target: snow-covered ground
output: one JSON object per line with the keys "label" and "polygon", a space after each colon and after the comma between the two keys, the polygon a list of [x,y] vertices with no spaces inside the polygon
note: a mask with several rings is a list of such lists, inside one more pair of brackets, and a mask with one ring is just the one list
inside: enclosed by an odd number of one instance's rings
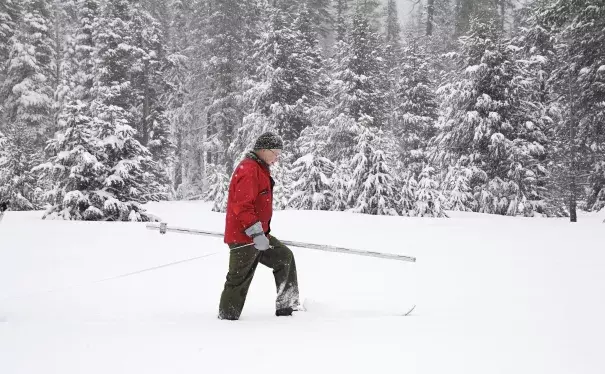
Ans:
{"label": "snow-covered ground", "polygon": [[[8,212],[0,225],[0,374],[150,373],[424,373],[437,374],[546,373],[603,374],[605,366],[602,355],[605,345],[605,227],[603,214],[581,215],[579,223],[572,225],[564,219],[514,218],[452,212],[452,219],[428,219],[370,216],[336,212],[276,211],[272,224],[274,234],[282,239],[404,254],[417,257],[417,263],[411,263],[294,248],[302,294],[316,306],[289,318],[273,316],[275,288],[270,270],[260,265],[257,271],[242,318],[237,322],[217,320],[217,305],[227,269],[228,251],[220,238],[169,233],[165,235],[145,228],[145,224],[40,221],[40,212]],[[210,212],[208,204],[196,202],[150,203],[149,209],[171,225],[222,231],[224,215]],[[414,303],[418,306],[409,317],[394,316]],[[198,257],[169,266],[163,265]]]}

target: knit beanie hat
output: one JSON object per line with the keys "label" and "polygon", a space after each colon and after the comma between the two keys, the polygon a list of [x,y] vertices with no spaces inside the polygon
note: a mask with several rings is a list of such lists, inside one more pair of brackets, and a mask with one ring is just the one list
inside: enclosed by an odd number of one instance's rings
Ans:
{"label": "knit beanie hat", "polygon": [[283,149],[283,141],[279,136],[275,134],[270,132],[266,132],[259,136],[256,141],[254,145],[253,150],[269,149]]}

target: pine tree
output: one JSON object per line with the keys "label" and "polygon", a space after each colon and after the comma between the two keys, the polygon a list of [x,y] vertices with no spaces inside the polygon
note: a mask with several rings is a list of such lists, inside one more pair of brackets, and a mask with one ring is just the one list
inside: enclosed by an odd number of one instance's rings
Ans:
{"label": "pine tree", "polygon": [[46,0],[34,0],[23,3],[23,17],[18,28],[14,34],[9,57],[7,75],[3,85],[3,91],[7,93],[5,102],[6,122],[11,124],[22,123],[33,131],[36,135],[35,143],[41,145],[45,140],[46,133],[51,126],[51,111],[53,92],[52,81],[55,58],[53,51],[52,29],[50,5]]}
{"label": "pine tree", "polygon": [[445,186],[444,189],[447,193],[446,197],[445,206],[448,210],[461,211],[471,211],[476,210],[475,201],[473,197],[473,192],[470,186],[473,176],[473,170],[465,166],[468,160],[464,158],[455,165],[450,167],[447,174],[444,179]]}
{"label": "pine tree", "polygon": [[[376,131],[362,122],[357,140],[356,153],[351,162],[350,168],[353,174],[350,180],[348,202],[354,212],[378,215],[397,215],[397,203],[398,199],[396,185],[390,169],[388,156],[384,151],[384,144],[383,135],[380,131]],[[361,118],[363,122],[370,123],[370,118]]]}
{"label": "pine tree", "polygon": [[203,10],[194,0],[173,0],[169,7],[172,11],[169,39],[169,47],[166,59],[168,63],[165,71],[166,83],[169,87],[168,93],[163,97],[167,107],[166,114],[172,126],[172,133],[176,149],[172,180],[178,198],[188,198],[201,195],[204,187],[203,182],[206,178],[205,156],[203,152],[205,144],[204,137],[207,132],[207,126],[202,126],[205,108],[198,103],[206,101],[205,95],[203,65],[201,55],[203,27],[202,22],[205,18],[205,14],[200,14]]}
{"label": "pine tree", "polygon": [[20,2],[13,0],[3,0],[0,4],[0,23],[3,27],[0,27],[0,75],[4,70],[4,65],[9,56],[11,47],[11,38],[15,35],[21,16]]}
{"label": "pine tree", "polygon": [[100,15],[100,8],[98,0],[80,0],[77,2],[78,10],[77,18],[78,26],[75,31],[73,50],[72,49],[66,58],[70,63],[67,72],[66,70],[69,89],[69,97],[75,100],[80,100],[84,102],[90,102],[92,98],[92,91],[94,80],[94,56],[95,50],[94,35],[95,21]]}
{"label": "pine tree", "polygon": [[[18,28],[19,23],[22,16],[22,10],[19,2],[12,0],[5,0],[0,3],[0,32],[0,131],[7,129],[10,122],[7,119],[7,114],[4,105],[7,97],[12,94],[12,90],[10,86],[5,86],[3,82],[6,82],[9,65],[8,60],[11,53],[13,43],[16,42],[14,36]],[[4,141],[6,141],[6,137],[3,137]]]}
{"label": "pine tree", "polygon": [[[7,28],[5,30],[13,35],[10,42],[10,49],[2,89],[4,102],[2,127],[6,135],[7,157],[3,168],[5,192],[17,200],[12,206],[21,209],[36,209],[40,202],[39,186],[44,182],[35,179],[31,174],[31,168],[41,160],[42,147],[52,126],[52,115],[55,56],[53,47],[50,5],[47,1],[38,0],[22,3],[22,17],[17,27],[12,31]],[[9,10],[14,8],[7,2]]]}
{"label": "pine tree", "polygon": [[398,82],[401,75],[400,62],[403,57],[401,41],[401,29],[398,18],[396,2],[393,0],[389,0],[386,7],[385,32],[384,36],[385,40],[384,50],[385,66],[387,70],[388,82],[388,90],[386,94],[388,105],[387,113],[389,113],[388,120],[388,127],[393,128],[395,120],[397,120],[396,109],[398,105],[395,92],[398,90]]}
{"label": "pine tree", "polygon": [[65,106],[61,123],[65,124],[65,132],[50,140],[47,146],[47,151],[52,155],[47,162],[35,167],[33,172],[37,172],[53,181],[53,189],[47,192],[45,198],[51,206],[44,215],[45,218],[56,218],[80,220],[94,218],[98,212],[99,219],[102,215],[101,208],[91,207],[89,196],[86,192],[100,187],[97,177],[106,173],[106,167],[95,156],[100,153],[99,147],[92,124],[92,119],[84,114],[87,110],[87,105],[77,101],[72,101]]}
{"label": "pine tree", "polygon": [[312,152],[295,161],[292,166],[292,186],[291,197],[287,205],[293,208],[301,210],[328,210],[332,204],[330,175],[334,167],[331,161],[323,157],[317,157]]}
{"label": "pine tree", "polygon": [[345,41],[341,41],[338,45],[335,60],[333,64],[334,75],[333,81],[338,83],[332,90],[334,96],[331,100],[336,103],[335,112],[337,116],[343,113],[358,121],[363,116],[371,118],[371,125],[379,128],[385,125],[387,107],[385,101],[386,82],[384,60],[381,52],[382,48],[377,35],[372,29],[367,18],[359,12],[354,16],[352,28]]}
{"label": "pine tree", "polygon": [[229,185],[229,175],[226,173],[224,165],[211,165],[208,172],[209,178],[208,182],[209,188],[205,197],[206,200],[214,202],[212,211],[225,213],[226,209]]}
{"label": "pine tree", "polygon": [[334,20],[332,15],[330,11],[330,6],[331,0],[307,0],[307,5],[303,8],[307,8],[310,16],[310,21],[313,26],[313,31],[319,35],[325,38],[328,34],[329,30],[331,30],[333,26]]}
{"label": "pine tree", "polygon": [[[410,171],[406,171],[402,173],[400,189],[399,198],[398,204],[403,215],[408,216],[416,216],[416,192],[418,188],[418,183],[415,178],[414,174],[409,172]],[[406,168],[399,167],[400,170]]]}
{"label": "pine tree", "polygon": [[11,201],[10,206],[12,210],[30,210],[39,209],[42,199],[42,191],[32,169],[41,162],[41,158],[40,153],[34,139],[36,138],[32,128],[22,121],[14,124],[7,129],[4,138],[0,140],[0,144],[3,148],[0,152],[0,196]]}
{"label": "pine tree", "polygon": [[207,21],[204,25],[204,34],[205,38],[203,48],[205,55],[203,59],[203,71],[207,87],[207,102],[205,123],[208,127],[208,137],[214,137],[217,141],[210,151],[213,163],[226,165],[228,174],[232,170],[236,154],[229,151],[237,130],[241,125],[243,118],[243,105],[239,100],[244,73],[246,54],[246,39],[250,31],[246,19],[247,13],[255,11],[250,3],[237,0],[227,0],[208,4],[208,12]]}
{"label": "pine tree", "polygon": [[105,114],[104,109],[111,106],[111,113],[113,117],[110,122],[116,121],[135,125],[130,111],[134,95],[129,77],[131,55],[137,51],[131,43],[129,29],[131,6],[129,0],[110,0],[105,6],[102,16],[98,18],[94,25],[95,31],[93,41],[96,46],[94,57],[97,61],[97,65],[93,88],[94,102],[92,108],[94,116]]}
{"label": "pine tree", "polygon": [[355,14],[360,15],[367,20],[371,26],[375,31],[379,30],[381,25],[380,20],[381,16],[380,12],[381,2],[380,0],[356,0],[355,7]]}
{"label": "pine tree", "polygon": [[584,196],[579,186],[584,180],[583,175],[588,175],[587,181],[589,188],[586,195],[586,209],[601,209],[605,204],[603,188],[605,184],[605,140],[603,103],[605,99],[605,53],[601,47],[605,41],[605,4],[598,0],[579,2],[558,0],[553,2],[540,2],[536,10],[539,25],[546,29],[555,31],[557,39],[557,56],[560,63],[553,73],[556,101],[563,114],[559,117],[555,141],[560,144],[561,158],[564,162],[564,180],[571,222],[576,221],[576,205]]}
{"label": "pine tree", "polygon": [[392,130],[398,142],[398,152],[406,169],[417,177],[425,163],[428,162],[428,148],[429,142],[435,134],[435,124],[437,120],[438,105],[433,83],[430,78],[429,57],[424,48],[417,40],[408,40],[405,46],[400,68],[401,76],[397,86],[398,90],[395,94],[395,102],[399,104],[394,113],[395,118]]}
{"label": "pine tree", "polygon": [[332,195],[333,202],[330,210],[339,211],[344,211],[350,208],[349,204],[350,182],[351,172],[347,161],[343,160],[337,164],[331,177]]}
{"label": "pine tree", "polygon": [[419,176],[419,180],[417,188],[415,192],[416,203],[415,204],[415,215],[422,217],[428,216],[431,217],[444,217],[445,215],[442,204],[444,199],[439,190],[439,183],[433,178],[434,169],[427,165],[422,171]]}
{"label": "pine tree", "polygon": [[273,205],[275,210],[283,210],[287,208],[289,200],[292,195],[293,176],[291,166],[292,168],[292,163],[293,154],[289,147],[281,151],[279,162],[271,166],[271,175],[275,182],[273,193]]}
{"label": "pine tree", "polygon": [[[50,143],[48,149],[52,156],[45,168],[39,169],[45,173],[58,178],[51,197],[53,203],[49,215],[59,212],[61,216],[73,219],[102,220],[129,220],[144,221],[154,219],[140,207],[141,203],[166,199],[166,189],[151,171],[160,169],[150,153],[136,138],[136,131],[133,127],[134,121],[131,113],[133,96],[129,72],[131,57],[135,50],[130,43],[129,30],[131,18],[130,2],[123,0],[115,0],[107,3],[100,16],[95,19],[92,39],[95,49],[88,48],[81,56],[87,62],[91,50],[97,66],[93,77],[90,106],[73,101],[67,106],[65,134]],[[90,158],[84,160],[77,154],[84,151],[95,157],[104,167],[95,167],[95,184],[74,184],[70,178],[55,174],[48,169],[58,165],[58,169],[75,167],[85,169]],[[90,83],[90,77],[82,81]],[[65,155],[73,155],[64,159]],[[79,210],[75,211],[75,204]]]}
{"label": "pine tree", "polygon": [[[544,178],[543,171],[539,166],[539,160],[543,155],[545,138],[539,120],[535,118],[531,103],[524,100],[526,72],[516,64],[510,47],[496,36],[494,24],[473,22],[469,36],[462,38],[464,59],[461,64],[462,70],[455,82],[444,85],[441,90],[445,112],[441,125],[441,130],[436,139],[440,152],[440,159],[455,164],[462,157],[469,157],[471,164],[486,174],[487,179],[471,186],[479,202],[478,209],[485,212],[514,215],[521,213],[528,215],[533,212],[536,202],[545,199],[539,187],[540,179]],[[484,207],[481,201],[489,205]]]}
{"label": "pine tree", "polygon": [[271,26],[257,45],[255,55],[259,57],[256,76],[253,83],[246,94],[252,101],[251,109],[255,112],[259,113],[266,117],[268,123],[287,141],[292,141],[298,138],[303,129],[310,125],[309,110],[318,103],[323,91],[319,83],[323,75],[323,63],[318,44],[318,37],[313,28],[311,15],[307,8],[303,5],[293,23],[288,20],[288,16],[280,10],[271,10]]}
{"label": "pine tree", "polygon": [[400,45],[401,41],[401,26],[399,21],[397,8],[397,4],[395,0],[388,0],[386,6],[385,37],[386,43],[391,45],[396,46]]}
{"label": "pine tree", "polygon": [[106,118],[89,118],[81,112],[87,108],[84,103],[67,104],[68,110],[64,119],[66,126],[65,133],[50,141],[46,150],[52,155],[48,161],[33,170],[54,180],[54,188],[46,195],[50,206],[43,217],[53,219],[132,221],[153,221],[157,219],[145,211],[140,204],[152,200],[156,201],[163,198],[160,185],[144,170],[150,169],[153,162],[151,155],[134,137],[134,130],[125,123],[115,123],[115,117],[111,113],[116,107],[106,107]]}
{"label": "pine tree", "polygon": [[345,39],[347,31],[347,22],[349,10],[350,9],[349,0],[335,0],[334,3],[336,18],[335,22],[336,24],[335,28],[336,32],[336,40],[341,41]]}
{"label": "pine tree", "polygon": [[133,45],[136,49],[134,62],[131,64],[130,75],[134,93],[134,100],[131,111],[134,121],[134,126],[137,131],[138,139],[142,145],[148,148],[159,168],[155,170],[150,170],[163,185],[169,185],[169,178],[167,170],[171,162],[174,147],[170,138],[170,126],[163,101],[168,93],[168,85],[162,72],[168,64],[164,47],[165,40],[159,23],[139,6],[135,6],[131,14],[132,20],[130,30]]}
{"label": "pine tree", "polygon": [[98,138],[102,146],[103,153],[97,156],[103,162],[107,169],[107,173],[103,176],[103,194],[98,194],[99,198],[105,201],[104,205],[109,205],[106,214],[120,220],[131,219],[132,210],[136,213],[137,220],[146,220],[150,217],[142,216],[138,205],[150,201],[166,200],[167,196],[167,191],[163,182],[156,177],[150,170],[157,170],[159,167],[148,149],[142,145],[136,138],[136,131],[129,124],[128,120],[123,117],[123,109],[116,106],[98,106],[99,113],[95,119],[94,127]]}
{"label": "pine tree", "polygon": [[455,0],[455,5],[454,9],[455,17],[455,25],[454,32],[455,36],[460,36],[466,34],[471,27],[473,18],[482,22],[491,22],[492,26],[496,27],[501,25],[502,19],[498,15],[498,0]]}

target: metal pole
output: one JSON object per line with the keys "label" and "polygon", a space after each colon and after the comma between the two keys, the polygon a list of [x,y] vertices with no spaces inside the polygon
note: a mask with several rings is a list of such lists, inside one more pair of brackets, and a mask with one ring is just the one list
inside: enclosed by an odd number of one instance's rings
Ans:
{"label": "metal pole", "polygon": [[[329,252],[333,252],[380,258],[410,262],[416,262],[416,258],[414,257],[395,254],[382,253],[380,252],[351,249],[340,247],[299,242],[288,241],[279,239],[284,244],[290,246],[314,249]],[[146,225],[147,228],[153,230],[159,230],[161,234],[165,234],[167,232],[174,232],[188,234],[203,235],[208,236],[223,237],[222,233],[203,230],[174,227],[170,227],[165,223],[155,224],[151,223]]]}

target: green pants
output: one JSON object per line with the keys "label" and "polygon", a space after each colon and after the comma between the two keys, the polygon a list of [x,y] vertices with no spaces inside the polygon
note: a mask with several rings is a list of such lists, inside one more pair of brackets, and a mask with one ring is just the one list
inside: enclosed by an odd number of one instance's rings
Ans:
{"label": "green pants", "polygon": [[252,245],[234,249],[244,244],[229,244],[230,250],[229,268],[219,306],[219,318],[235,320],[239,318],[242,312],[248,291],[250,286],[257,266],[259,262],[273,270],[277,290],[276,305],[276,310],[289,307],[296,309],[299,305],[299,293],[295,261],[292,251],[273,236],[269,235],[271,248],[264,251],[259,251]]}

